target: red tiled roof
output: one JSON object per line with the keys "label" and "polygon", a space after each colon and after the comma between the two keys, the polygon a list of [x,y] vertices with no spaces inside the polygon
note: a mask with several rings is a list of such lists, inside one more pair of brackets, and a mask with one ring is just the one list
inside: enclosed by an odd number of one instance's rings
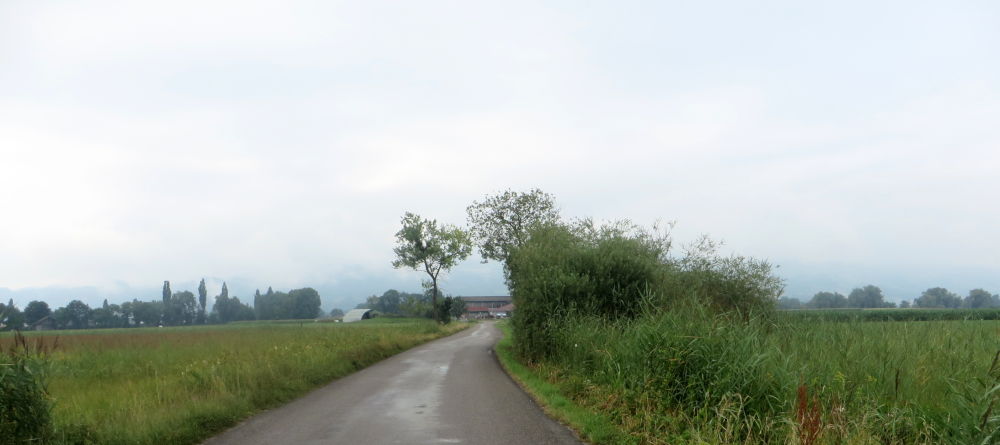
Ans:
{"label": "red tiled roof", "polygon": [[488,312],[492,309],[491,308],[479,306],[468,306],[470,307],[466,307],[465,311],[468,312]]}
{"label": "red tiled roof", "polygon": [[496,308],[491,309],[492,312],[510,312],[514,310],[514,305],[512,304],[509,304]]}

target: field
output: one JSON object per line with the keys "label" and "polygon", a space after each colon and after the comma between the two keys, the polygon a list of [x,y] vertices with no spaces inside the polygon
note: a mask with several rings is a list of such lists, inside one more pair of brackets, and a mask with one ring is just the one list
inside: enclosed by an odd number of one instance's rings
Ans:
{"label": "field", "polygon": [[932,309],[910,308],[908,309],[821,309],[793,310],[779,311],[777,316],[790,320],[811,321],[930,321],[953,320],[1000,320],[1000,308],[974,309]]}
{"label": "field", "polygon": [[[589,419],[579,427],[597,432],[589,438],[597,443],[620,443],[625,436],[635,443],[917,444],[999,444],[1000,419],[996,415],[1000,366],[996,362],[1000,341],[1000,320],[874,321],[828,321],[779,315],[777,320],[740,322],[691,314],[662,314],[613,324],[599,319],[579,319],[562,327],[557,354],[531,365],[533,372],[557,388],[559,394],[604,420]],[[618,434],[591,425],[613,424]]]}
{"label": "field", "polygon": [[[260,410],[283,403],[315,387],[418,344],[465,328],[457,323],[442,327],[428,320],[374,320],[350,324],[320,323],[245,323],[204,327],[103,330],[28,334],[30,339],[55,346],[49,354],[49,391],[54,401],[53,415],[58,442],[112,444],[193,444]],[[0,338],[0,343],[12,341],[9,336]]]}

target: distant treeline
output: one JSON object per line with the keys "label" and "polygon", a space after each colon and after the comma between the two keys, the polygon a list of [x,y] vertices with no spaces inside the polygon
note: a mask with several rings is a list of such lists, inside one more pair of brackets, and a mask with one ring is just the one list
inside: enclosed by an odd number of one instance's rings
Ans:
{"label": "distant treeline", "polygon": [[852,308],[912,308],[969,309],[1000,308],[1000,295],[995,295],[983,289],[973,289],[964,298],[941,287],[929,288],[911,302],[907,300],[901,301],[899,305],[893,302],[886,302],[879,286],[868,285],[861,288],[856,288],[847,296],[834,292],[819,292],[814,295],[811,300],[805,303],[795,298],[781,298],[778,302],[779,309],[829,309]]}
{"label": "distant treeline", "polygon": [[791,321],[862,322],[917,321],[978,320],[1000,320],[1000,308],[981,308],[975,309],[961,308],[957,309],[935,308],[908,310],[898,310],[892,309],[878,310],[848,308],[844,309],[831,309],[813,310],[809,309],[779,312],[779,317],[783,317]]}
{"label": "distant treeline", "polygon": [[[408,293],[391,289],[379,296],[373,295],[368,297],[365,302],[358,304],[356,308],[373,309],[383,314],[388,314],[412,317],[434,318],[431,295],[433,291],[429,289],[423,293]],[[457,319],[465,312],[465,302],[461,298],[448,296],[440,300],[441,309]],[[439,288],[439,299],[442,293]]]}
{"label": "distant treeline", "polygon": [[207,290],[203,279],[198,286],[198,296],[189,291],[172,292],[169,281],[164,281],[161,301],[141,301],[137,299],[120,304],[111,304],[105,299],[101,307],[92,308],[81,300],[73,300],[65,306],[52,310],[45,301],[30,301],[23,311],[14,304],[12,299],[6,304],[0,303],[0,330],[23,329],[74,329],[167,326],[182,326],[225,323],[233,321],[291,319],[312,319],[321,316],[319,293],[313,288],[292,289],[288,293],[274,291],[270,288],[263,294],[256,290],[252,307],[240,301],[238,297],[230,297],[227,285],[223,283],[221,293],[215,297],[211,310],[207,311]]}

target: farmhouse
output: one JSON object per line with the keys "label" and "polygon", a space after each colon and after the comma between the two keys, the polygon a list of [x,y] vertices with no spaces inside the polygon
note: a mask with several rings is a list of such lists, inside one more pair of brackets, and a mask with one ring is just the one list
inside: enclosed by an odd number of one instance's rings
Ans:
{"label": "farmhouse", "polygon": [[44,317],[40,319],[30,326],[30,329],[38,331],[53,330],[56,328],[56,324],[54,320],[50,315]]}
{"label": "farmhouse", "polygon": [[512,303],[512,296],[460,296],[459,298],[464,301],[467,307],[475,307],[498,308]]}
{"label": "farmhouse", "polygon": [[464,317],[477,319],[488,318],[505,317],[510,316],[514,309],[511,296],[474,296],[464,297],[459,298],[465,302],[466,306]]}
{"label": "farmhouse", "polygon": [[347,322],[354,322],[367,319],[373,318],[373,309],[354,309],[347,312],[343,317],[342,321],[346,323]]}

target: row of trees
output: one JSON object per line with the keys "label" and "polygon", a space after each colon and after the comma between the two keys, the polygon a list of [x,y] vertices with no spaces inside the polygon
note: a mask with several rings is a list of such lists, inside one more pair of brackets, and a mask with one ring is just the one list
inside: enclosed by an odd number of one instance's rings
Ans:
{"label": "row of trees", "polygon": [[[401,292],[391,288],[380,296],[373,295],[368,297],[365,302],[359,304],[356,308],[373,309],[383,314],[390,314],[402,316],[434,318],[432,288],[422,293],[413,293]],[[441,311],[446,313],[451,317],[458,318],[465,312],[465,302],[461,298],[448,296],[441,299]]]}
{"label": "row of trees", "polygon": [[805,303],[795,298],[782,298],[779,302],[779,308],[786,309],[796,309],[811,308],[822,309],[845,308],[956,308],[987,308],[1000,307],[1000,294],[994,295],[984,289],[973,289],[964,298],[941,287],[928,288],[912,301],[904,300],[899,303],[885,301],[882,291],[878,286],[868,285],[863,287],[853,289],[848,296],[835,292],[819,292],[813,296],[811,300]]}
{"label": "row of trees", "polygon": [[292,289],[287,293],[274,291],[269,287],[266,293],[262,294],[257,290],[254,297],[254,317],[259,320],[306,319],[318,318],[321,314],[321,301],[319,293],[313,288]]}
{"label": "row of trees", "polygon": [[227,285],[223,283],[221,292],[214,300],[211,311],[207,311],[207,290],[204,280],[200,281],[197,299],[191,291],[172,292],[169,281],[164,282],[161,301],[140,301],[136,299],[120,304],[110,304],[105,299],[101,307],[93,308],[78,299],[54,310],[44,301],[30,301],[22,312],[11,300],[6,304],[0,303],[0,328],[13,329],[30,328],[48,317],[55,329],[114,328],[149,326],[180,326],[248,320],[301,319],[312,319],[321,316],[320,297],[317,291],[311,288],[295,289],[288,292],[276,292],[269,288],[266,294],[255,293],[254,307],[249,306],[236,297],[230,297]]}

